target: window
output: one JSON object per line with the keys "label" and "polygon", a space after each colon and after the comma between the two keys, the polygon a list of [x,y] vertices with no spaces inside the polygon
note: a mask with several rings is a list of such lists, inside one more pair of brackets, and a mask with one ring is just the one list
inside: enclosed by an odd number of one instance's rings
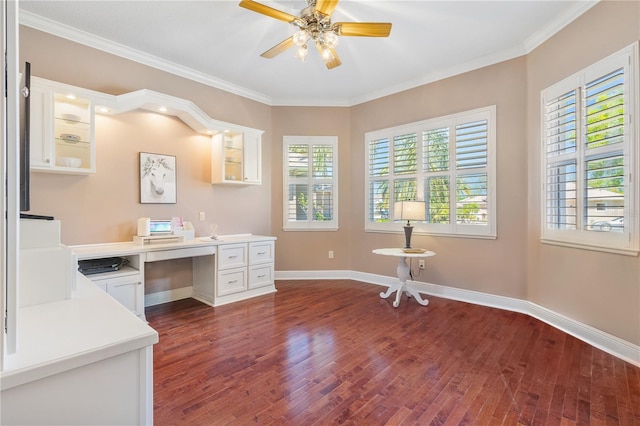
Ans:
{"label": "window", "polygon": [[542,242],[631,254],[638,254],[638,185],[636,176],[638,172],[637,134],[632,125],[638,121],[637,69],[638,59],[638,44],[629,47],[546,89],[541,93],[543,153],[542,164]]}
{"label": "window", "polygon": [[492,238],[496,236],[495,157],[495,106],[372,132],[366,133],[366,186],[365,227],[366,231],[391,232],[402,232],[398,219],[393,217],[393,205],[394,201],[422,200],[426,202],[427,213],[424,222],[413,224],[415,233],[440,234]]}
{"label": "window", "polygon": [[337,137],[323,136],[318,137],[314,136],[299,137],[295,136],[285,136],[283,140],[284,166],[284,225],[284,230],[338,230],[337,208],[338,204],[337,155]]}

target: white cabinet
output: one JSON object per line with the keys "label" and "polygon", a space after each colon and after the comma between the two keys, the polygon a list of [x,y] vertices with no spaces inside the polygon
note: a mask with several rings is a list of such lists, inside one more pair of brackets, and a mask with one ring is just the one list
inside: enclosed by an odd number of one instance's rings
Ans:
{"label": "white cabinet", "polygon": [[217,290],[217,296],[225,296],[227,295],[245,291],[247,288],[247,273],[246,268],[238,268],[236,269],[218,271]]}
{"label": "white cabinet", "polygon": [[225,131],[217,134],[212,137],[212,153],[211,158],[212,184],[221,184],[261,185],[261,132],[247,130],[242,132],[238,131]]}
{"label": "white cabinet", "polygon": [[247,289],[247,250],[248,246],[245,242],[240,244],[228,244],[219,246],[218,255],[218,271],[216,289],[216,296],[223,296],[244,291]]}
{"label": "white cabinet", "polygon": [[270,265],[263,265],[251,266],[249,269],[249,275],[248,288],[251,289],[268,286],[272,286],[274,282],[273,275],[273,265],[269,264]]}
{"label": "white cabinet", "polygon": [[274,275],[274,237],[261,237],[252,241],[238,242],[225,242],[218,245],[215,260],[211,260],[211,256],[203,256],[193,259],[193,298],[213,306],[217,306],[275,292]]}
{"label": "white cabinet", "polygon": [[34,77],[32,81],[31,91],[30,158],[32,171],[78,174],[86,174],[95,173],[95,125],[94,102],[101,97],[99,93]]}
{"label": "white cabinet", "polygon": [[117,271],[88,275],[87,277],[99,287],[106,292],[141,319],[145,320],[144,303],[144,278],[139,255],[132,255],[126,257],[129,263]]}
{"label": "white cabinet", "polygon": [[262,242],[249,243],[249,275],[248,288],[250,289],[268,286],[272,286],[274,283],[274,241],[262,241]]}

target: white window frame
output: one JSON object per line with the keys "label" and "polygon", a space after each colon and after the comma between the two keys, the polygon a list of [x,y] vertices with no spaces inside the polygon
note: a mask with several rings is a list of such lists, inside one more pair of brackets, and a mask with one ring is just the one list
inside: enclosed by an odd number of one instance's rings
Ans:
{"label": "white window frame", "polygon": [[[393,206],[389,206],[389,222],[376,222],[368,220],[370,216],[369,207],[371,202],[370,183],[375,180],[370,177],[369,151],[371,142],[387,138],[392,145],[395,136],[407,135],[415,133],[417,137],[417,159],[418,169],[416,173],[407,176],[417,178],[417,198],[422,201],[424,192],[424,180],[433,175],[447,175],[451,184],[449,191],[449,223],[442,223],[412,222],[414,234],[439,235],[458,237],[494,239],[497,237],[497,219],[496,162],[496,105],[486,107],[384,129],[365,133],[365,190],[364,220],[366,232],[395,233],[400,233],[404,232],[400,221],[393,217]],[[481,169],[487,174],[487,223],[484,225],[456,223],[456,206],[455,187],[456,177],[470,174],[470,170],[456,170],[455,164],[456,156],[456,146],[455,139],[451,138],[449,142],[449,166],[447,172],[426,172],[422,170],[423,160],[423,131],[446,127],[450,128],[450,134],[455,134],[456,125],[473,122],[481,120],[487,120],[487,165]],[[394,176],[390,169],[389,182],[393,182]],[[394,175],[400,178],[405,177],[400,175]],[[391,157],[389,163],[394,163]]]}
{"label": "white window frame", "polygon": [[[548,244],[637,256],[640,248],[639,222],[640,208],[640,196],[638,180],[640,169],[638,135],[639,103],[638,88],[638,41],[629,46],[545,89],[541,93],[540,117],[541,135],[540,203],[541,207],[541,242]],[[625,76],[624,99],[625,110],[624,139],[615,151],[621,151],[624,159],[624,232],[597,232],[589,230],[584,217],[585,189],[584,165],[590,154],[584,147],[586,135],[584,130],[583,109],[584,88],[587,84],[622,67]],[[550,161],[546,153],[545,108],[548,103],[573,90],[577,90],[576,125],[577,132],[576,151],[573,157],[577,163],[576,194],[576,212],[577,224],[576,229],[551,229],[547,224],[547,168]]]}
{"label": "white window frame", "polygon": [[[283,136],[283,231],[338,231],[338,162],[338,136]],[[306,184],[309,185],[309,194],[311,194],[314,183],[331,183],[333,188],[332,195],[333,217],[331,220],[326,220],[320,221],[314,220],[313,215],[309,215],[311,219],[304,221],[289,221],[288,216],[289,203],[288,196],[290,183]],[[318,179],[313,178],[311,173],[313,165],[312,147],[320,145],[331,146],[333,150],[332,175],[331,179],[324,178]],[[290,178],[288,168],[289,163],[288,161],[289,145],[307,145],[309,148],[309,170],[306,178]]]}

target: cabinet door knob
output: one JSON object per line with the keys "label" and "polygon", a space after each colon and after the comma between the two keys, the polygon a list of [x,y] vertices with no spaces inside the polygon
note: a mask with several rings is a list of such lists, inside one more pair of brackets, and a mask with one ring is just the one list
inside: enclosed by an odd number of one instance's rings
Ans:
{"label": "cabinet door knob", "polygon": [[52,161],[49,159],[45,159],[46,164],[47,163],[50,163]]}

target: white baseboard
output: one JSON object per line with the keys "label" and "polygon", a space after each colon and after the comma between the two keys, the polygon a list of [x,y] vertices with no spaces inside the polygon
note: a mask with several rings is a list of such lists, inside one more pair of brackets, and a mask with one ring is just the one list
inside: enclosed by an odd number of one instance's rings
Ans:
{"label": "white baseboard", "polygon": [[159,292],[148,294],[145,295],[145,307],[152,306],[160,304],[184,299],[192,297],[193,292],[191,286],[187,287]]}
{"label": "white baseboard", "polygon": [[[603,331],[569,318],[526,300],[519,299],[428,283],[413,281],[411,283],[420,293],[485,306],[527,314],[571,335],[593,346],[636,366],[640,367],[640,346],[631,343]],[[275,280],[338,279],[349,279],[388,287],[398,278],[354,271],[338,270],[336,271],[276,271]]]}

